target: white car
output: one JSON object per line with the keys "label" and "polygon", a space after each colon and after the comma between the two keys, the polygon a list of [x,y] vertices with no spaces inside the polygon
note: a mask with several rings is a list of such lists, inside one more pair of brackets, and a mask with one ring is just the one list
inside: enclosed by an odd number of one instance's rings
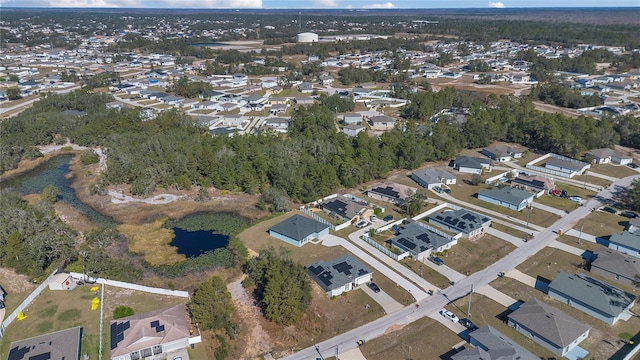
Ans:
{"label": "white car", "polygon": [[584,201],[581,197],[577,196],[570,196],[572,197],[568,197],[568,199],[575,202],[579,204],[582,204]]}
{"label": "white car", "polygon": [[440,314],[453,322],[457,323],[459,320],[459,319],[456,315],[451,312],[444,309],[443,309],[439,311]]}
{"label": "white car", "polygon": [[363,228],[370,224],[367,221],[363,220],[362,220],[357,223],[354,225],[358,228]]}

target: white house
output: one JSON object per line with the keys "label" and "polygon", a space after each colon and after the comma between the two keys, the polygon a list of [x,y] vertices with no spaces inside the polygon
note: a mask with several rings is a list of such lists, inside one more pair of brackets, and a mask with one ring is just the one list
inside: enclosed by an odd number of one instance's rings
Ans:
{"label": "white house", "polygon": [[359,286],[370,282],[374,273],[359,261],[351,254],[347,254],[330,260],[323,260],[306,265],[306,268],[309,275],[330,297],[337,296],[345,292],[350,291]]}

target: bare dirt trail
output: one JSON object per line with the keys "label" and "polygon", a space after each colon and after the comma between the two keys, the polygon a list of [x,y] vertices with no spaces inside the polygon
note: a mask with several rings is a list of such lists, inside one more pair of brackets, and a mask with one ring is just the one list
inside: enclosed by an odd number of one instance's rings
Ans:
{"label": "bare dirt trail", "polygon": [[242,284],[242,278],[227,285],[228,289],[231,294],[235,308],[246,324],[248,337],[245,346],[245,352],[241,359],[261,359],[263,355],[272,348],[272,342],[268,333],[263,329],[258,320],[263,316],[258,307],[254,304],[254,300],[247,293]]}

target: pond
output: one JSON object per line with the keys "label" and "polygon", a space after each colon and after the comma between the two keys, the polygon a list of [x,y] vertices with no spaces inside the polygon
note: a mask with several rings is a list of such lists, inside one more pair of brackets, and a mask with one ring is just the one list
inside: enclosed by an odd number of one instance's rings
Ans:
{"label": "pond", "polygon": [[56,156],[37,168],[31,171],[1,183],[0,188],[13,188],[23,195],[32,194],[40,194],[45,187],[49,185],[54,185],[59,191],[59,199],[68,203],[73,206],[76,210],[98,225],[105,225],[115,223],[113,219],[98,212],[86,204],[83,203],[76,197],[75,190],[71,187],[72,179],[66,177],[69,172],[69,164],[74,155],[71,154]]}
{"label": "pond", "polygon": [[175,236],[170,245],[176,247],[179,254],[183,254],[189,258],[196,257],[205,253],[219,248],[223,248],[227,246],[229,241],[229,236],[227,235],[219,234],[210,230],[201,230],[191,231],[176,227],[171,228],[175,232]]}

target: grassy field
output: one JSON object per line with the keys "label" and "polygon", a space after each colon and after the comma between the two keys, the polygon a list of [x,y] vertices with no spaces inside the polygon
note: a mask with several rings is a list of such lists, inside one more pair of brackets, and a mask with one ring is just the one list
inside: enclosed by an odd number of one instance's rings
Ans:
{"label": "grassy field", "polygon": [[575,210],[580,205],[575,202],[568,199],[562,198],[558,196],[548,195],[544,195],[539,198],[535,199],[535,201],[541,204],[553,207],[560,210],[571,211]]}
{"label": "grassy field", "polygon": [[122,224],[118,226],[118,231],[127,238],[128,250],[133,253],[144,254],[145,261],[153,266],[170,265],[186,260],[186,256],[177,253],[177,248],[169,245],[175,236],[173,230],[162,227],[166,219],[158,219],[153,222],[142,224]]}
{"label": "grassy field", "polygon": [[602,246],[598,244],[588,241],[583,240],[578,241],[578,237],[571,236],[567,235],[563,235],[557,238],[558,241],[572,246],[584,250],[595,252]]}
{"label": "grassy field", "polygon": [[[82,354],[87,353],[90,359],[98,359],[99,339],[99,328],[100,314],[99,310],[91,310],[91,301],[96,295],[90,290],[91,286],[85,284],[70,291],[50,291],[47,287],[25,311],[27,318],[20,321],[16,320],[8,327],[0,345],[0,357],[7,358],[9,347],[11,342],[77,326],[82,326],[83,332],[81,350]],[[103,344],[108,350],[109,340],[108,322],[112,319],[114,307],[125,304],[133,309],[136,314],[166,307],[181,303],[186,304],[186,299],[182,298],[156,295],[125,289],[106,287],[105,292],[104,315]]]}
{"label": "grassy field", "polygon": [[629,176],[636,175],[639,173],[634,170],[626,166],[621,165],[607,164],[593,164],[589,170],[590,171],[601,174],[618,178],[623,178]]}
{"label": "grassy field", "polygon": [[573,180],[577,181],[584,182],[603,187],[605,187],[611,184],[610,180],[605,179],[591,175],[586,174],[584,175],[576,176],[572,178]]}
{"label": "grassy field", "polygon": [[[588,359],[608,359],[624,344],[620,341],[619,334],[626,332],[632,334],[636,334],[640,328],[640,318],[635,316],[628,321],[619,321],[616,325],[611,326],[563,303],[550,298],[545,294],[537,290],[512,279],[502,278],[498,278],[490,284],[500,291],[517,299],[528,300],[535,297],[562,311],[578,320],[587,324],[592,327],[589,336],[580,346],[590,352]],[[631,309],[632,312],[637,314],[640,310],[640,306],[637,302]],[[505,335],[511,336],[505,330]],[[477,304],[475,297],[473,303]]]}
{"label": "grassy field", "polygon": [[413,271],[414,273],[419,274],[422,272],[422,277],[427,281],[437,287],[441,288],[445,288],[449,286],[449,279],[445,277],[445,276],[434,270],[428,266],[424,265],[420,262],[414,260],[410,258],[408,258],[401,261],[402,264]]}
{"label": "grassy field", "polygon": [[546,247],[536,254],[536,255],[529,258],[524,262],[517,266],[516,269],[533,277],[540,276],[552,281],[560,271],[564,271],[568,273],[574,273],[580,270],[579,266],[582,264],[582,259],[578,256],[569,253],[562,250],[548,247]]}
{"label": "grassy field", "polygon": [[505,225],[496,223],[497,222],[492,222],[492,223],[491,227],[495,229],[519,238],[525,238],[528,234]]}
{"label": "grassy field", "polygon": [[567,191],[568,196],[579,196],[583,198],[584,199],[589,199],[595,196],[596,194],[595,192],[585,189],[580,186],[580,187],[569,184],[563,183],[558,182],[557,184],[556,182],[556,188],[559,188]]}
{"label": "grassy field", "polygon": [[577,223],[573,228],[579,231],[583,224],[583,232],[592,235],[602,237],[609,236],[613,233],[621,233],[628,224],[628,219],[621,216],[600,211],[594,211]]}
{"label": "grassy field", "polygon": [[449,352],[455,345],[461,341],[459,337],[441,324],[430,318],[425,317],[401,328],[389,328],[385,335],[369,341],[360,349],[367,360],[408,359],[436,359],[442,354]]}
{"label": "grassy field", "polygon": [[515,250],[515,246],[508,242],[487,234],[471,241],[465,238],[459,240],[457,245],[453,246],[452,248],[444,259],[446,265],[465,275],[469,275],[483,269]]}

